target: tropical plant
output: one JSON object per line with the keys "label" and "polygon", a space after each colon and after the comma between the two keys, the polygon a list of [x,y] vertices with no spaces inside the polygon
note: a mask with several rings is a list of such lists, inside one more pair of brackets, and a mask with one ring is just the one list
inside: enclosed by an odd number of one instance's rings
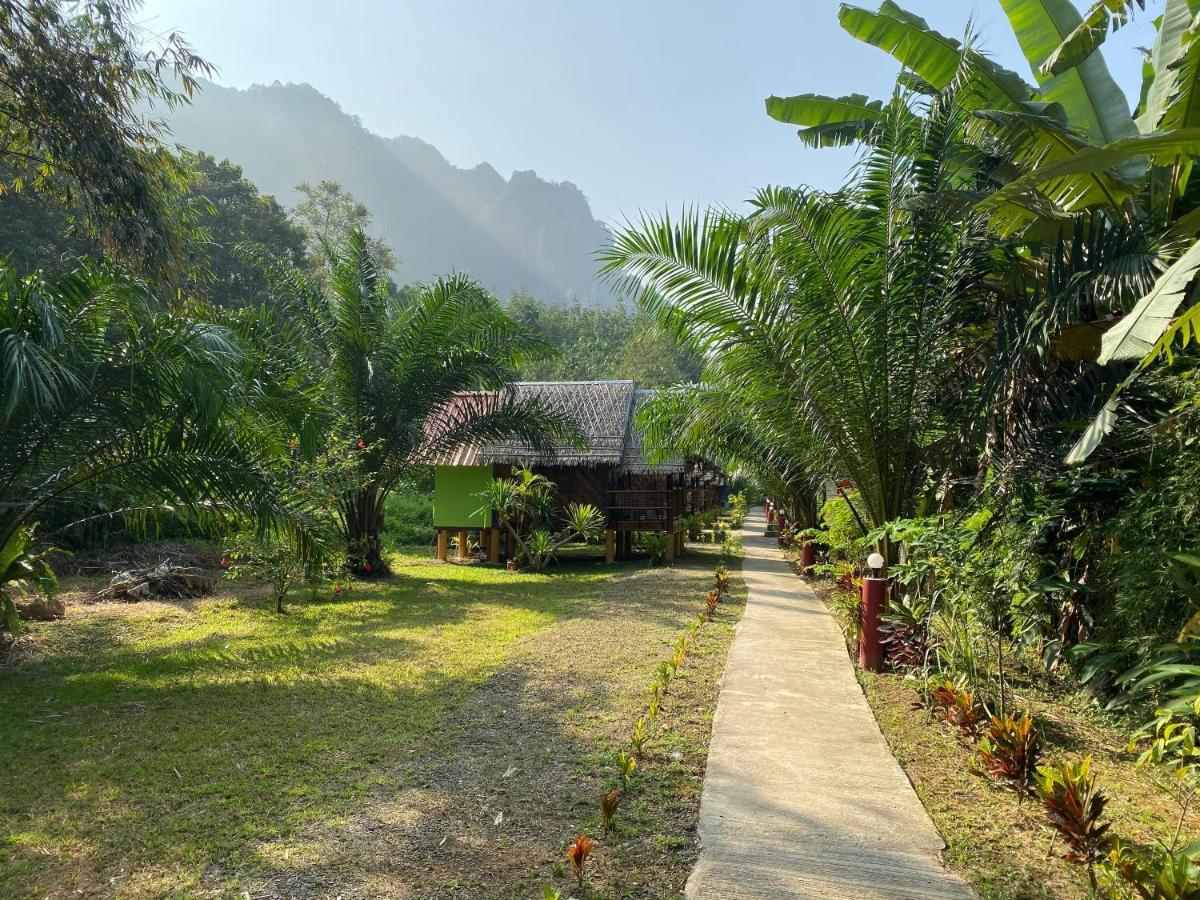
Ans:
{"label": "tropical plant", "polygon": [[615,833],[616,827],[616,814],[622,795],[619,789],[614,788],[599,797],[599,804],[604,828],[607,833]]}
{"label": "tropical plant", "polygon": [[57,579],[47,560],[50,549],[34,550],[33,528],[22,526],[10,533],[5,544],[0,550],[0,627],[6,629],[11,637],[16,637],[21,629],[18,611],[13,594],[26,591],[33,587],[47,597],[51,597],[57,585]]}
{"label": "tropical plant", "polygon": [[1029,714],[1025,712],[1019,719],[1012,715],[1002,718],[991,716],[979,744],[979,752],[984,769],[988,775],[1006,783],[1022,796],[1030,789],[1030,783],[1035,773],[1040,750],[1040,739]]}
{"label": "tropical plant", "polygon": [[675,674],[677,668],[674,664],[673,660],[664,660],[659,662],[656,668],[656,675],[658,682],[662,687],[664,694]]}
{"label": "tropical plant", "polygon": [[918,669],[928,665],[933,649],[930,626],[932,607],[926,597],[906,594],[897,603],[889,605],[887,610],[880,618],[880,640],[884,647],[888,662],[894,667],[901,669]]}
{"label": "tropical plant", "polygon": [[871,145],[854,181],[835,194],[778,188],[759,191],[746,218],[723,212],[652,218],[619,231],[606,255],[608,272],[624,272],[624,279],[681,339],[707,355],[721,385],[739,380],[757,419],[790,425],[819,449],[823,470],[844,472],[858,489],[866,519],[873,527],[909,513],[929,459],[929,449],[945,426],[939,400],[954,369],[960,330],[979,307],[993,262],[982,218],[965,212],[955,199],[965,186],[958,160],[968,152],[961,137],[968,111],[957,90],[951,87],[917,103],[919,116],[899,94],[878,121]]}
{"label": "tropical plant", "polygon": [[580,834],[572,840],[567,849],[567,857],[577,881],[577,886],[582,889],[586,872],[586,867],[588,859],[595,846],[595,841],[586,834]]}
{"label": "tropical plant", "polygon": [[606,522],[604,514],[592,504],[570,503],[563,512],[561,525],[554,532],[555,504],[554,499],[555,485],[547,478],[524,466],[510,477],[493,479],[479,496],[484,503],[480,511],[491,510],[495,512],[502,526],[509,531],[517,545],[516,559],[529,569],[537,570],[545,567],[562,547],[574,541],[593,541],[604,533]]}
{"label": "tropical plant", "polygon": [[935,684],[930,692],[930,700],[933,706],[941,712],[946,722],[954,727],[961,737],[973,740],[977,733],[982,714],[973,691],[968,689],[960,682],[944,677],[940,682]]}
{"label": "tropical plant", "polygon": [[731,526],[736,529],[741,528],[744,524],[747,513],[747,503],[744,491],[731,494],[729,498]]}
{"label": "tropical plant", "polygon": [[643,544],[649,555],[651,566],[657,566],[665,563],[668,549],[673,536],[665,532],[650,532],[643,535]]}
{"label": "tropical plant", "polygon": [[625,790],[629,789],[630,782],[637,767],[637,760],[635,756],[623,750],[618,753],[618,769],[622,785]]}
{"label": "tropical plant", "polygon": [[380,274],[363,232],[354,230],[344,242],[327,250],[328,288],[291,266],[248,247],[243,250],[267,272],[276,304],[293,313],[326,419],[321,425],[361,448],[362,486],[337,498],[337,512],[350,568],[357,573],[386,573],[381,541],[387,497],[423,463],[435,460],[460,446],[513,436],[541,449],[558,440],[575,440],[574,423],[534,401],[517,397],[510,388],[521,360],[546,351],[544,343],[517,326],[476,282],[459,275],[439,279],[398,298]]}
{"label": "tropical plant", "polygon": [[630,736],[630,743],[634,756],[639,759],[643,756],[645,746],[650,737],[650,726],[644,717],[640,717],[635,724],[634,728]]}
{"label": "tropical plant", "polygon": [[289,452],[274,468],[272,474],[278,494],[294,492],[310,501],[312,508],[300,529],[289,523],[274,523],[267,529],[256,529],[251,522],[246,527],[233,529],[225,542],[226,576],[233,579],[270,583],[276,610],[282,614],[288,596],[298,582],[306,580],[313,584],[330,580],[341,561],[336,551],[338,544],[334,518],[333,499],[354,487],[358,477],[356,467],[360,454],[352,452],[337,442],[328,450],[307,459],[300,453],[298,440],[293,438]]}
{"label": "tropical plant", "polygon": [[1200,793],[1200,749],[1197,745],[1196,717],[1200,716],[1200,696],[1194,701],[1188,718],[1184,718],[1172,709],[1160,709],[1152,722],[1135,732],[1130,742],[1131,747],[1143,742],[1148,744],[1138,758],[1138,766],[1153,771],[1157,776],[1157,785],[1179,805],[1179,813],[1171,842],[1165,849],[1172,854],[1177,850],[1185,818]]}
{"label": "tropical plant", "polygon": [[1086,866],[1093,890],[1096,886],[1095,866],[1103,857],[1107,848],[1110,823],[1100,821],[1108,799],[1097,786],[1095,776],[1091,772],[1091,756],[1076,763],[1065,760],[1054,766],[1038,766],[1035,785],[1048,819],[1067,846],[1063,859]]}
{"label": "tropical plant", "polygon": [[1157,844],[1146,850],[1125,844],[1117,840],[1100,870],[1106,877],[1115,896],[1119,891],[1131,889],[1142,900],[1198,900],[1200,896],[1200,867],[1196,862],[1195,848],[1172,852]]}
{"label": "tropical plant", "polygon": [[[313,511],[312,498],[280,493],[275,471],[297,422],[312,411],[309,398],[286,391],[286,378],[249,370],[253,353],[240,333],[167,308],[144,282],[111,267],[84,262],[68,275],[20,277],[0,262],[0,377],[4,386],[0,414],[0,518],[0,544],[9,558],[5,576],[47,578],[39,549],[30,540],[36,523],[53,521],[55,530],[38,533],[51,540],[92,520],[121,518],[137,526],[154,516],[190,519],[215,528],[237,517],[250,528],[299,527]],[[301,545],[311,548],[310,536],[300,535]]]}

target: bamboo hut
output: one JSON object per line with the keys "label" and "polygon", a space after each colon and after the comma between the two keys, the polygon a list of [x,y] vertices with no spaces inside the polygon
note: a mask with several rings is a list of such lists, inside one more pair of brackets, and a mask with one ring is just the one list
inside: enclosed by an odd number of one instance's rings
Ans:
{"label": "bamboo hut", "polygon": [[[546,406],[575,418],[584,439],[581,447],[565,444],[539,451],[519,441],[501,441],[480,446],[460,447],[434,461],[434,518],[439,558],[447,559],[451,534],[458,534],[459,554],[464,554],[473,533],[491,561],[498,561],[510,551],[492,511],[480,509],[479,495],[492,478],[505,476],[525,465],[556,483],[559,504],[589,503],[604,511],[606,519],[605,558],[610,562],[630,555],[636,531],[659,532],[669,535],[668,555],[673,556],[684,551],[683,519],[690,514],[702,512],[717,505],[723,474],[698,460],[680,458],[651,462],[643,452],[642,441],[633,419],[638,408],[654,391],[638,390],[633,381],[571,381],[567,382],[520,382],[513,386],[519,397],[534,398]],[[471,394],[468,401],[478,405],[479,394]]]}

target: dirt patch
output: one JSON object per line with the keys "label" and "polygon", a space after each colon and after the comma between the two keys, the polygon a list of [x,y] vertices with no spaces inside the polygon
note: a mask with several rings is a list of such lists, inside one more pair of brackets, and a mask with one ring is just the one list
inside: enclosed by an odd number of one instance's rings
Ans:
{"label": "dirt patch", "polygon": [[[326,823],[288,842],[258,848],[267,873],[256,878],[231,877],[254,897],[527,898],[540,895],[541,884],[555,884],[567,896],[649,898],[679,897],[696,855],[695,831],[708,743],[724,660],[746,597],[739,579],[714,623],[706,625],[662,703],[656,734],[619,812],[616,834],[603,835],[596,799],[619,782],[615,758],[648,701],[654,668],[702,606],[717,556],[696,551],[671,569],[629,568],[572,614],[526,640],[511,662],[460,703],[427,747],[393,775],[394,787],[376,792],[374,801],[344,820]],[[565,869],[564,849],[570,837],[583,830],[597,838],[584,893],[579,894]],[[233,874],[213,872],[218,883]]]}

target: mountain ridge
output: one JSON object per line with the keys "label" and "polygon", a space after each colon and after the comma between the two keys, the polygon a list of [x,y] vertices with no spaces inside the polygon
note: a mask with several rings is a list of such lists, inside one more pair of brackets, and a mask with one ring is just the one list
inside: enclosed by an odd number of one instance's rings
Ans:
{"label": "mountain ridge", "polygon": [[399,260],[395,274],[397,282],[424,281],[451,271],[466,272],[503,297],[520,290],[551,302],[609,303],[613,298],[597,278],[596,252],[610,239],[607,229],[593,217],[586,196],[574,183],[544,181],[531,170],[514,170],[507,179],[486,161],[468,169],[452,165],[434,145],[415,136],[382,137],[367,130],[360,120],[311,85],[277,83],[240,89],[206,83],[190,105],[178,107],[169,117],[174,143],[236,162],[260,189],[290,207],[298,200],[297,183],[330,180],[339,182],[372,211],[372,231],[392,246]]}

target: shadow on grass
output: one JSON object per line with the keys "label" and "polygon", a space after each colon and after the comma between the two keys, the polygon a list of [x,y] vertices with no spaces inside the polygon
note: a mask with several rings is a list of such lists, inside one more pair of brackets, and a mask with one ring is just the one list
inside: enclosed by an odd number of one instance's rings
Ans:
{"label": "shadow on grass", "polygon": [[[301,590],[285,615],[274,614],[269,599],[226,599],[164,607],[149,616],[125,609],[95,610],[52,625],[56,650],[0,670],[0,757],[26,762],[0,770],[0,823],[9,837],[0,846],[0,896],[40,896],[98,882],[112,873],[176,867],[192,878],[266,866],[259,848],[281,835],[344,815],[366,796],[396,795],[416,758],[446,760],[427,777],[448,785],[459,771],[485,781],[496,773],[477,769],[524,747],[517,764],[560,778],[560,768],[531,762],[548,742],[576,759],[586,750],[561,732],[555,721],[570,690],[539,695],[515,705],[499,699],[525,694],[520,673],[498,672],[521,643],[553,623],[589,616],[605,622],[630,614],[621,590],[600,590],[612,580],[639,579],[652,570],[637,560],[606,566],[574,559],[538,575],[411,560],[385,581],[354,586],[349,595],[311,597]],[[637,610],[657,624],[678,624],[679,614],[660,604],[642,604]],[[680,574],[711,568],[716,560],[696,553],[677,563]],[[479,728],[465,725],[483,704],[486,714],[511,718]],[[506,835],[518,860],[519,829]],[[603,684],[586,688],[603,705]],[[417,849],[425,839],[418,828],[411,839]]]}

